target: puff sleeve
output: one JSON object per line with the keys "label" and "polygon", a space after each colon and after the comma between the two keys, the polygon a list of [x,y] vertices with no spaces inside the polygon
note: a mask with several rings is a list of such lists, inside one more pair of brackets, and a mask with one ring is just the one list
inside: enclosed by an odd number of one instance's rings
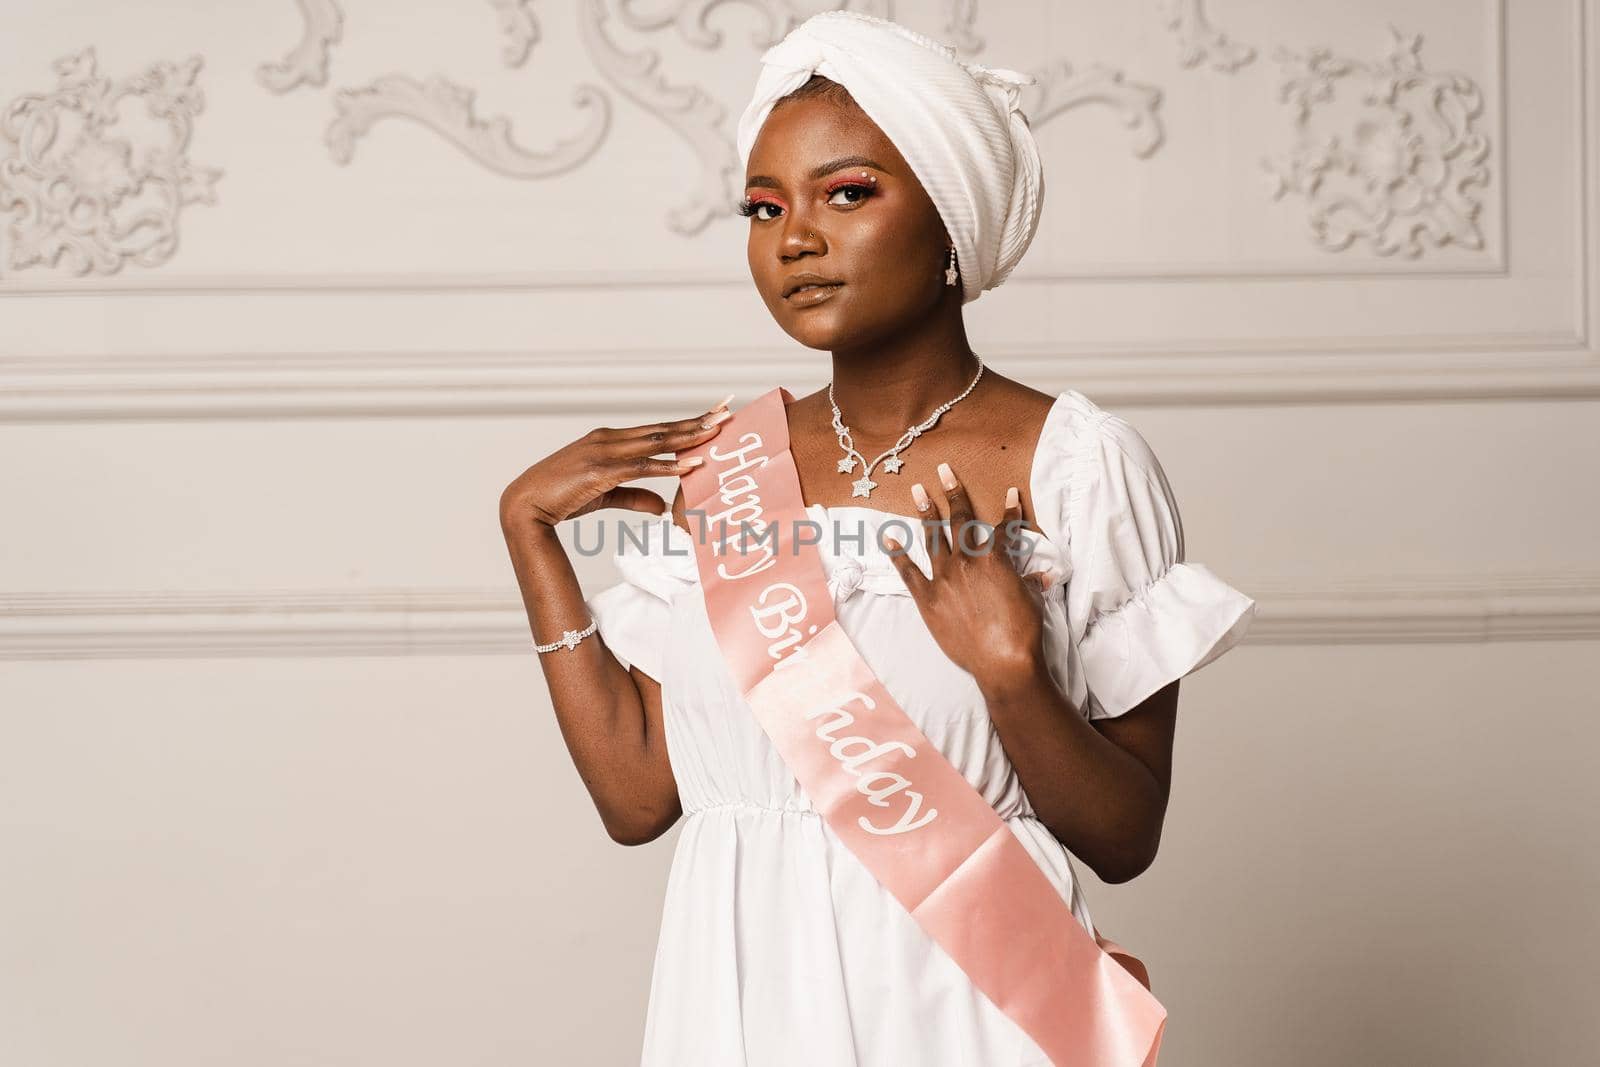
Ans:
{"label": "puff sleeve", "polygon": [[660,683],[666,643],[671,630],[671,612],[674,595],[691,583],[685,567],[693,567],[692,544],[687,541],[689,536],[666,517],[642,525],[637,537],[620,533],[615,561],[623,579],[585,600],[602,640],[625,667],[635,667]]}
{"label": "puff sleeve", "polygon": [[1084,713],[1091,719],[1119,716],[1168,684],[1210,663],[1241,640],[1255,614],[1256,603],[1199,563],[1186,562],[1183,527],[1175,498],[1162,467],[1145,439],[1126,420],[1102,411],[1076,442],[1064,507],[1072,573],[1065,593],[1069,617],[1085,621],[1076,648],[1089,693]]}

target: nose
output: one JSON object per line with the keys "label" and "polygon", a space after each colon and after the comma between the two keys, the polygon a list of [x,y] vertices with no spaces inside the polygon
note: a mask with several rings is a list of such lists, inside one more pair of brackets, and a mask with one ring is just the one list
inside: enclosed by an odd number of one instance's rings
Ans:
{"label": "nose", "polygon": [[818,231],[815,222],[806,213],[791,210],[784,216],[779,248],[780,255],[786,259],[793,259],[804,254],[821,254],[825,249],[825,243]]}

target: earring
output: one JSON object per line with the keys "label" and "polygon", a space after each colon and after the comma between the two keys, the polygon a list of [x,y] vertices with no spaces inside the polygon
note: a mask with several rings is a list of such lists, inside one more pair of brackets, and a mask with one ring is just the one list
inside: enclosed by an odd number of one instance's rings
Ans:
{"label": "earring", "polygon": [[945,283],[948,287],[956,285],[957,279],[956,254],[956,249],[952,246],[949,251],[949,264],[945,271]]}

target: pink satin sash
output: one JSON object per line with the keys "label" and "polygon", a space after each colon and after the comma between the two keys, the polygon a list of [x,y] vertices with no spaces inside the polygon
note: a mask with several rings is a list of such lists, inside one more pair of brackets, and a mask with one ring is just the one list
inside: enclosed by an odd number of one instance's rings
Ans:
{"label": "pink satin sash", "polygon": [[696,557],[711,626],[736,682],[761,725],[828,826],[993,1002],[1028,1034],[1058,1067],[1155,1067],[1167,1012],[1150,990],[1148,973],[1140,961],[1110,939],[1089,934],[1002,818],[922,733],[881,684],[838,624],[818,549],[796,543],[797,522],[808,517],[789,445],[786,408],[795,398],[778,386],[737,411],[715,438],[678,456],[705,456],[705,463],[681,477],[687,508],[702,521],[695,531]]}

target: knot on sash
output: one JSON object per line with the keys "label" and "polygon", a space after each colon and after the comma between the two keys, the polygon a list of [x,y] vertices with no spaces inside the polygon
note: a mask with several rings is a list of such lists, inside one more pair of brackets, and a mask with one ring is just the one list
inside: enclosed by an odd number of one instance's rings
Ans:
{"label": "knot on sash", "polygon": [[832,571],[828,576],[828,581],[836,601],[846,599],[860,589],[866,579],[866,566],[859,557],[846,555],[838,558]]}

